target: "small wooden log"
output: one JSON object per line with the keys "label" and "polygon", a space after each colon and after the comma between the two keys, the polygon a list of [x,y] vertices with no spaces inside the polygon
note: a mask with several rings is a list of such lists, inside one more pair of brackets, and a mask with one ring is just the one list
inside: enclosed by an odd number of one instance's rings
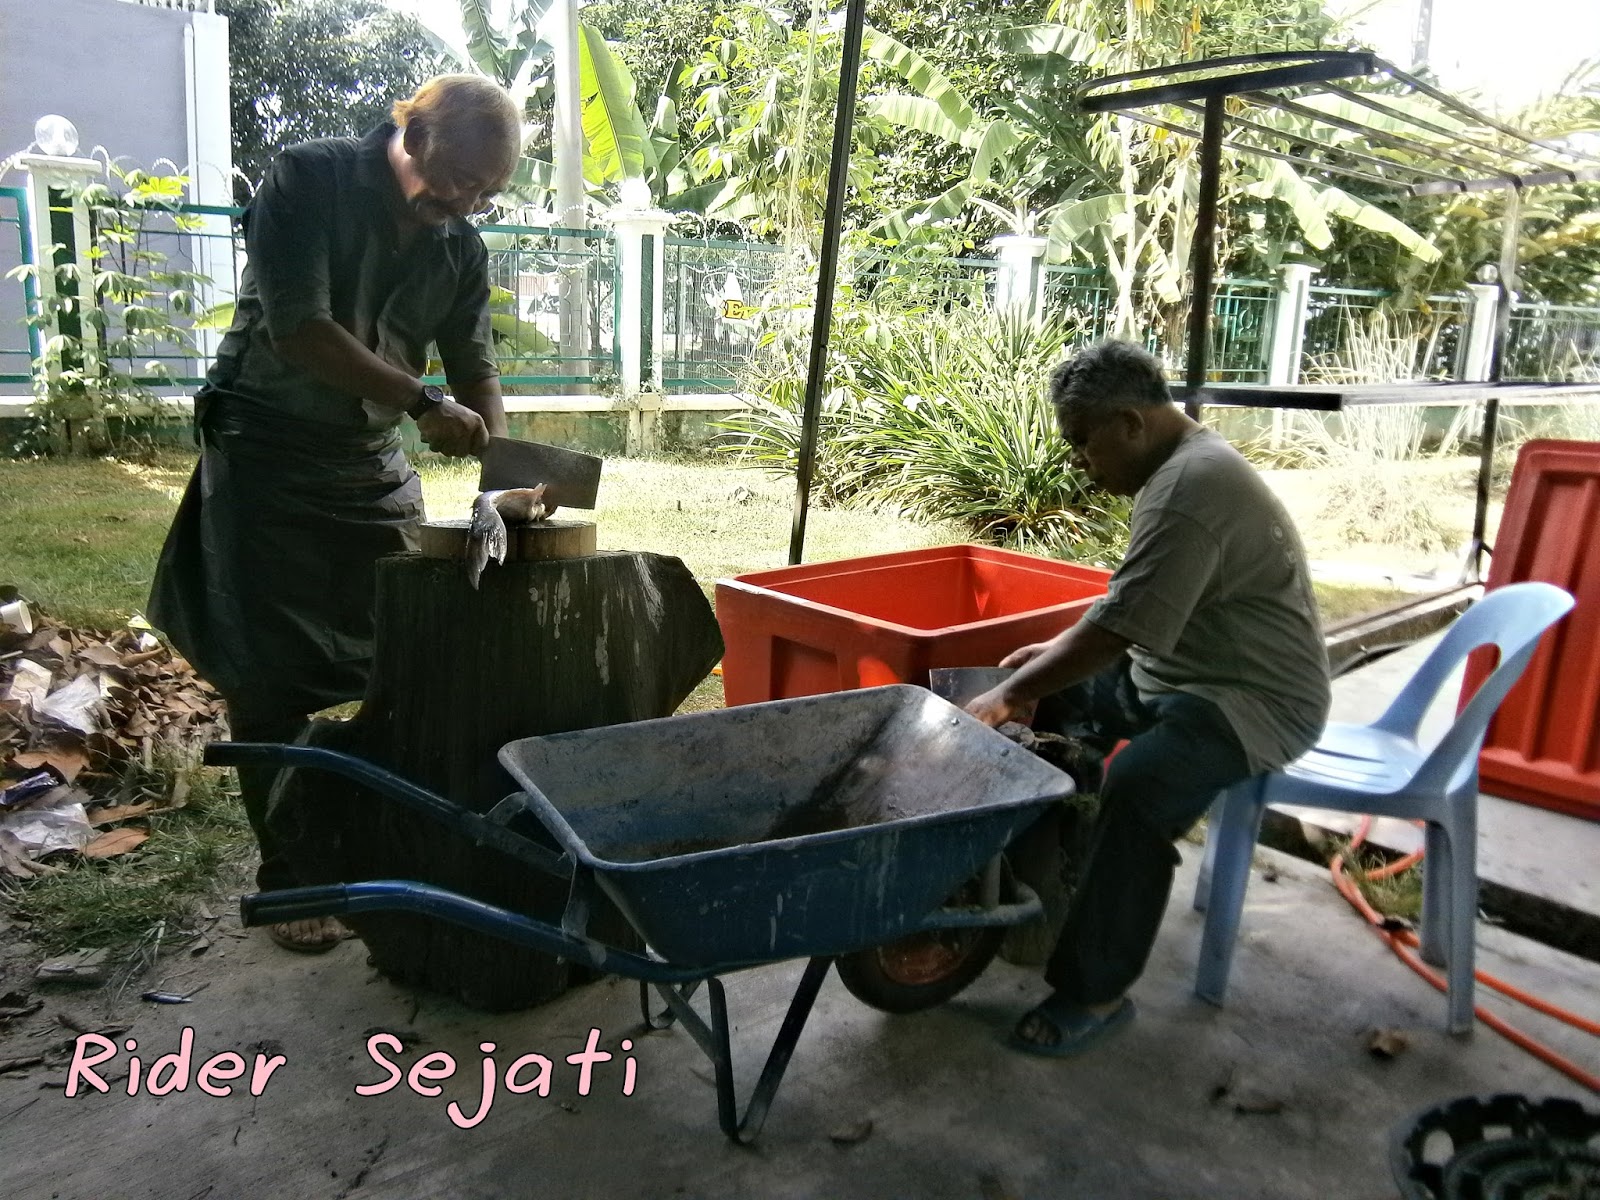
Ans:
{"label": "small wooden log", "polygon": [[[596,553],[597,544],[595,522],[554,518],[545,522],[508,524],[506,562],[573,558]],[[420,551],[425,557],[465,560],[468,542],[468,521],[453,519],[423,523],[420,527]]]}
{"label": "small wooden log", "polygon": [[[495,758],[501,745],[518,738],[670,715],[722,655],[720,631],[703,592],[681,560],[645,553],[605,553],[567,559],[511,562],[486,570],[474,591],[458,561],[415,554],[390,556],[377,565],[376,657],[363,706],[351,722],[317,722],[307,739],[341,746],[478,813],[486,811],[516,787]],[[437,824],[322,773],[286,770],[273,793],[273,828],[298,835],[287,851],[305,883],[389,878],[427,881],[558,925],[568,885],[443,833]],[[576,965],[429,919],[372,913],[349,921],[368,945],[374,967],[398,980],[453,995],[474,1008],[495,1011],[539,1005],[589,975]],[[590,935],[621,945],[634,944],[620,916],[597,911]]]}

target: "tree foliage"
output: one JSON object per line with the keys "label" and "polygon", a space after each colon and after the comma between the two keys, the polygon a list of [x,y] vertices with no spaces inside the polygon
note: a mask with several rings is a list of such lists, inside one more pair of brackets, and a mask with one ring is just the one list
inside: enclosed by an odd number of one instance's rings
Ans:
{"label": "tree foliage", "polygon": [[287,146],[314,138],[360,135],[384,119],[395,101],[411,94],[425,80],[454,66],[416,21],[385,6],[381,0],[218,0],[217,11],[229,19],[232,136],[234,163],[243,178],[235,178],[236,202],[245,203],[273,157]]}

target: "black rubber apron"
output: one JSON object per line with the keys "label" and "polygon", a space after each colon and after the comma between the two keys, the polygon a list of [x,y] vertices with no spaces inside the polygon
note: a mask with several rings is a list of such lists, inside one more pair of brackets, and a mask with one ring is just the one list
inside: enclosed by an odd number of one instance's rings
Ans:
{"label": "black rubber apron", "polygon": [[404,456],[397,430],[349,430],[282,416],[218,389],[207,389],[198,424],[202,453],[162,550],[153,585],[148,617],[225,697],[248,702],[254,710],[304,714],[362,696],[372,662],[375,561],[384,554],[416,550],[423,506],[420,482]]}

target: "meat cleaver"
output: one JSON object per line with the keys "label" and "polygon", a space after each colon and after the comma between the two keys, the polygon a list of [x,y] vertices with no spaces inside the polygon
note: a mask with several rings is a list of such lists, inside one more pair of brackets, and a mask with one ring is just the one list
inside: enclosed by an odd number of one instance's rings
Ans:
{"label": "meat cleaver", "polygon": [[[958,707],[965,707],[969,702],[1002,683],[1015,673],[1015,668],[989,667],[957,667],[953,668],[932,668],[929,672],[929,690]],[[1036,705],[1031,704],[1017,718],[1020,723],[1027,724],[1033,720]]]}
{"label": "meat cleaver", "polygon": [[501,437],[490,437],[488,446],[481,455],[479,492],[546,485],[545,501],[560,508],[591,509],[595,507],[602,462],[599,457],[541,443]]}
{"label": "meat cleaver", "polygon": [[1014,669],[994,667],[942,667],[929,669],[929,690],[953,704],[960,707],[1002,683],[1014,673]]}

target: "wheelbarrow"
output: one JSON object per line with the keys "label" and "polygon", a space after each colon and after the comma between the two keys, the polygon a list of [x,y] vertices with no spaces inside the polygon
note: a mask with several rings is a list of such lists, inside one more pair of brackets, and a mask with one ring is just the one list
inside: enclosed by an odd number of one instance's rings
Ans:
{"label": "wheelbarrow", "polygon": [[[204,755],[209,764],[313,767],[336,772],[530,867],[571,880],[559,926],[423,883],[388,880],[291,889],[243,897],[241,908],[247,926],[388,909],[424,914],[638,981],[645,1022],[654,1029],[679,1021],[713,1062],[721,1130],[737,1143],[755,1140],[829,968],[837,958],[922,933],[1013,925],[1040,915],[1039,898],[1019,883],[1003,903],[991,887],[968,903],[946,903],[974,879],[990,878],[1005,846],[1072,790],[1071,778],[921,687],[893,686],[770,702],[515,741],[503,746],[498,758],[521,788],[479,815],[356,757],[313,747],[213,742]],[[719,976],[796,957],[810,959],[742,1116],[735,1095],[725,993]],[[586,933],[599,894],[614,902],[646,944],[642,953],[607,945]],[[708,990],[709,1021],[690,1002],[701,984]],[[668,1006],[653,1012],[652,987]]]}

